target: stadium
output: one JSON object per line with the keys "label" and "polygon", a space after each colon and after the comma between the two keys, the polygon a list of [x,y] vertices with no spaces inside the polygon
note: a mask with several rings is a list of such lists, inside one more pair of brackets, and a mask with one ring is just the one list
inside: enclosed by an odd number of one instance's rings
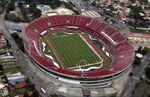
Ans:
{"label": "stadium", "polygon": [[58,16],[53,16],[41,18],[29,24],[25,29],[23,34],[24,44],[25,49],[28,55],[31,57],[32,61],[38,69],[45,73],[49,76],[51,76],[55,78],[59,81],[63,83],[67,84],[73,87],[80,88],[93,89],[100,88],[104,88],[112,86],[112,80],[119,78],[125,74],[130,68],[134,58],[134,51],[132,47],[128,42],[125,36],[115,28],[101,21],[91,18],[83,16],[71,15],[73,16],[67,15],[56,15]]}

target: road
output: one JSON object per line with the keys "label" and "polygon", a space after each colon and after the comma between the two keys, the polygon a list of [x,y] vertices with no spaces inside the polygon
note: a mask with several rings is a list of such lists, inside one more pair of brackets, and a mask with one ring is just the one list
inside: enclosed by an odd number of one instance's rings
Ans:
{"label": "road", "polygon": [[126,84],[123,90],[120,95],[120,97],[131,97],[132,93],[135,88],[135,86],[139,83],[140,79],[142,76],[145,69],[149,63],[150,61],[150,54],[147,54],[147,55],[143,57],[143,62],[139,65],[141,66],[138,66],[134,69],[133,74],[129,80]]}
{"label": "road", "polygon": [[[57,78],[57,77],[50,74],[49,73],[38,68],[34,65],[33,64],[35,63],[32,63],[30,57],[29,57],[26,55],[21,51],[16,43],[12,37],[10,33],[5,24],[5,18],[4,18],[6,13],[4,11],[4,13],[0,15],[0,20],[1,30],[3,34],[3,35],[8,41],[11,46],[11,48],[13,52],[13,54],[21,68],[21,70],[32,83],[33,84],[35,84],[36,89],[39,91],[40,95],[40,97],[51,97],[48,95],[52,94],[51,92],[58,90],[55,88],[59,88],[61,84],[66,84],[66,82],[60,82]],[[49,91],[45,94],[44,94],[41,92],[41,88],[46,89],[46,91]],[[56,85],[51,84],[52,82],[56,82],[54,84]],[[63,96],[59,96],[57,97],[61,97]],[[6,12],[6,9],[5,10]]]}
{"label": "road", "polygon": [[136,47],[145,46],[150,47],[150,35],[146,34],[138,33],[129,33],[129,34],[128,38],[130,42],[131,42],[134,47]]}
{"label": "road", "polygon": [[[137,83],[139,82],[140,78],[142,75],[145,68],[149,62],[148,60],[150,60],[150,54],[146,56],[143,58],[143,60],[142,64],[133,71],[133,75],[125,86],[125,87],[122,92],[120,96],[121,97],[130,97],[132,93],[132,92],[134,89]],[[0,23],[2,27],[1,28],[3,29],[1,29],[5,38],[9,41],[10,44],[13,51],[13,53],[15,57],[19,62],[17,63],[23,63],[27,65],[28,63],[29,65],[29,61],[28,59],[22,52],[18,47],[11,35],[8,30],[5,26],[5,22],[4,19],[5,13],[1,15],[0,18]],[[33,69],[33,74],[37,73],[36,72],[35,73]],[[34,81],[36,81],[35,79]]]}
{"label": "road", "polygon": [[112,26],[116,27],[117,28],[123,33],[126,35],[128,35],[129,29],[128,28],[128,24],[127,26],[124,22],[120,21],[114,17],[112,17],[108,15],[106,15],[100,7],[93,6],[90,2],[89,4],[89,1],[81,0],[67,0],[73,3],[71,4],[74,4],[80,13],[81,15],[82,11],[89,11],[93,10],[99,14],[100,15],[102,16],[98,18],[95,18],[101,21],[105,21],[104,20],[106,17],[110,19],[109,20],[115,21],[115,24],[114,22]]}
{"label": "road", "polygon": [[[91,4],[85,1],[81,0],[70,0],[70,2],[72,2],[77,8],[77,9],[81,11],[80,14],[84,8],[84,11],[88,11],[93,10],[97,12],[103,17],[107,17],[112,20],[116,21],[116,23],[114,25],[118,28],[119,28],[121,32],[129,36],[129,38],[136,37],[138,36],[134,36],[134,34],[131,35],[131,33],[129,33],[128,25],[127,25],[121,21],[119,21],[113,17],[109,16],[105,14],[104,13],[101,8],[94,6]],[[140,36],[137,38],[141,38],[141,41],[139,40],[131,42],[133,46],[150,46],[150,43],[146,42],[143,41],[146,40],[149,38],[150,38],[150,37],[144,38],[146,37]],[[100,22],[102,20],[101,16],[100,18]]]}
{"label": "road", "polygon": [[0,22],[2,29],[1,30],[3,34],[3,36],[7,39],[11,46],[12,51],[14,51],[14,55],[15,57],[20,59],[19,54],[20,56],[19,52],[20,54],[20,50],[12,37],[8,30],[5,26],[5,20],[4,22],[5,13],[5,11],[0,17]]}
{"label": "road", "polygon": [[7,22],[6,25],[8,29],[17,30],[23,31],[22,30],[27,26],[23,25],[19,25],[15,23],[9,22]]}
{"label": "road", "polygon": [[[23,70],[26,72],[24,73],[29,73],[27,77],[29,78],[34,75],[35,76],[39,75],[40,77],[39,73],[43,71],[38,70],[40,71],[35,70],[29,58],[26,56],[24,54],[19,48],[14,40],[11,35],[5,24],[5,18],[4,18],[6,13],[5,12],[7,7],[10,2],[10,0],[6,6],[4,13],[0,15],[0,20],[1,30],[3,34],[3,35],[8,41],[11,46],[11,48],[13,52],[13,54],[17,61],[21,68],[22,66],[24,69],[24,66],[28,67],[30,69],[30,73],[28,69],[28,71]],[[41,87],[39,83],[38,80],[34,80],[37,78],[34,79],[33,77],[32,80],[31,80],[33,84],[36,84],[36,88],[38,89],[42,88]],[[38,91],[40,91],[39,89]],[[43,95],[42,97],[44,97]]]}
{"label": "road", "polygon": [[[89,11],[93,10],[97,12],[102,16],[107,17],[112,20],[118,22],[118,20],[116,18],[109,16],[105,14],[104,13],[101,8],[94,6],[87,1],[81,0],[68,0],[71,2],[77,7],[77,10],[78,8],[80,12],[81,11],[84,9],[85,11]],[[101,18],[101,17],[100,16],[100,18]]]}

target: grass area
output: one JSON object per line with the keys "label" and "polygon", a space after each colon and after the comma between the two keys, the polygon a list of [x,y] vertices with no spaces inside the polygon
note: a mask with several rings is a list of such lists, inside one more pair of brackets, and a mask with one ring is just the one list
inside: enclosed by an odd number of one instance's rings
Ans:
{"label": "grass area", "polygon": [[144,10],[150,10],[150,7],[144,7]]}
{"label": "grass area", "polygon": [[102,51],[102,53],[108,58],[110,59],[108,60],[110,60],[108,64],[104,64],[103,68],[104,67],[105,68],[109,68],[112,63],[112,58],[107,56],[105,52],[103,51],[102,50],[103,46],[103,45],[96,41],[94,43],[97,47],[98,49]]}
{"label": "grass area", "polygon": [[3,76],[4,76],[4,73],[3,75],[1,71],[0,76],[0,77]]}
{"label": "grass area", "polygon": [[143,31],[143,33],[150,34],[150,30],[145,30],[147,31]]}
{"label": "grass area", "polygon": [[89,64],[92,63],[96,63],[97,60],[101,61],[100,59],[92,50],[82,39],[79,35],[75,34],[71,35],[58,35],[50,36],[50,39],[52,43],[56,49],[56,50],[61,58],[66,67],[76,67],[76,64],[84,65],[86,64],[79,64],[83,62],[81,61],[84,60],[88,62]]}
{"label": "grass area", "polygon": [[59,97],[56,95],[51,95],[51,97]]}
{"label": "grass area", "polygon": [[134,33],[141,33],[150,34],[150,30],[141,30],[130,28],[130,31]]}
{"label": "grass area", "polygon": [[6,74],[6,73],[13,74],[18,72],[19,71],[17,67],[9,67],[11,68],[7,68],[3,69],[3,73]]}
{"label": "grass area", "polygon": [[94,42],[94,43],[97,47],[98,49],[102,50],[102,46],[103,48],[102,44],[99,44],[99,42]]}
{"label": "grass area", "polygon": [[44,39],[42,39],[42,43],[43,41],[46,45],[44,52],[44,54],[46,54],[52,56],[55,62],[59,63],[53,51],[49,45],[48,44],[46,40]]}

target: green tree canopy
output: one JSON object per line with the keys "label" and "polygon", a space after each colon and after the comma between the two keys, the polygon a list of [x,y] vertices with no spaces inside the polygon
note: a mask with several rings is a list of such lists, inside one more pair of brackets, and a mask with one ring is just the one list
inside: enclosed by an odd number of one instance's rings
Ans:
{"label": "green tree canopy", "polygon": [[148,2],[148,0],[139,0],[137,1],[143,4],[147,4]]}
{"label": "green tree canopy", "polygon": [[7,9],[7,13],[11,12],[9,11],[14,11],[15,9],[15,7],[14,2],[12,2],[8,5]]}
{"label": "green tree canopy", "polygon": [[129,16],[135,18],[135,19],[139,19],[140,17],[139,13],[141,12],[144,13],[141,7],[137,6],[132,6],[131,9],[130,13],[129,11]]}
{"label": "green tree canopy", "polygon": [[135,57],[135,59],[133,63],[136,67],[137,66],[141,64],[141,59],[137,57]]}
{"label": "green tree canopy", "polygon": [[150,68],[146,68],[145,73],[145,74],[148,80],[149,79],[150,81]]}
{"label": "green tree canopy", "polygon": [[33,2],[31,4],[30,2],[29,8],[30,12],[32,12],[33,13],[36,9],[37,11],[37,4]]}
{"label": "green tree canopy", "polygon": [[39,18],[41,15],[41,10],[39,9],[35,9],[33,12],[33,17],[35,18]]}
{"label": "green tree canopy", "polygon": [[136,0],[129,0],[133,3],[135,3]]}
{"label": "green tree canopy", "polygon": [[150,53],[150,48],[146,47],[139,47],[137,51],[136,52],[141,54],[144,55],[148,53]]}
{"label": "green tree canopy", "polygon": [[3,67],[0,63],[0,71],[4,70],[3,69]]}

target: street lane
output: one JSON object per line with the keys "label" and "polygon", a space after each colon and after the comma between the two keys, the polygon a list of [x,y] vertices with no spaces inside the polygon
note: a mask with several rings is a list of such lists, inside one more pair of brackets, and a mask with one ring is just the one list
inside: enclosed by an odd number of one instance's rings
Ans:
{"label": "street lane", "polygon": [[149,63],[150,59],[150,54],[147,54],[147,55],[143,57],[143,62],[139,65],[141,66],[138,66],[134,69],[133,74],[132,76],[126,84],[123,90],[120,95],[120,97],[131,97],[132,93],[135,88],[135,86],[139,83],[140,79],[142,76],[145,69]]}

